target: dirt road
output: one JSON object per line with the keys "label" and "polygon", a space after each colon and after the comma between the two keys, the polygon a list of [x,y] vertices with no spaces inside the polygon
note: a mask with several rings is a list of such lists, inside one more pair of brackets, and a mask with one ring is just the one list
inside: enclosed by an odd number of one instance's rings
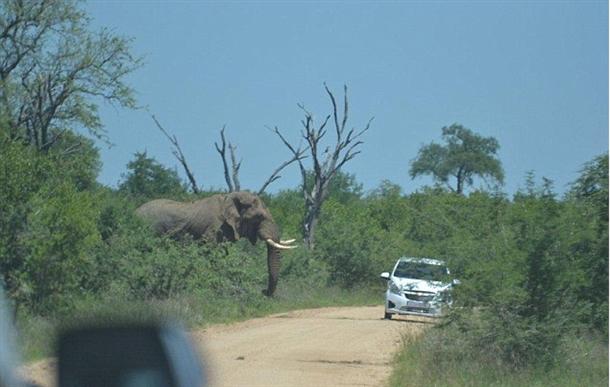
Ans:
{"label": "dirt road", "polygon": [[[216,325],[192,334],[204,357],[209,374],[210,386],[218,387],[233,386],[382,386],[390,373],[392,356],[399,347],[402,334],[418,334],[430,320],[418,318],[383,320],[383,307],[340,307],[295,311],[228,325]],[[22,373],[37,383],[50,387],[53,380],[50,376],[54,367],[48,360],[25,366]]]}

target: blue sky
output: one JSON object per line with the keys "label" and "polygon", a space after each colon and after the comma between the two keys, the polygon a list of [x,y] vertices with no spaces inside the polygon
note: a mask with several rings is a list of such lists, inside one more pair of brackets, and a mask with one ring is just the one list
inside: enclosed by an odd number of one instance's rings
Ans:
{"label": "blue sky", "polygon": [[[296,105],[301,102],[321,118],[329,113],[330,104],[322,86],[324,81],[339,95],[344,82],[349,88],[351,126],[362,127],[372,115],[376,118],[363,139],[362,153],[345,167],[369,190],[388,178],[409,193],[432,181],[423,177],[411,181],[407,170],[421,145],[440,140],[441,127],[457,122],[486,136],[496,136],[501,146],[499,154],[506,176],[504,191],[511,194],[522,187],[527,170],[554,180],[557,191],[563,192],[585,162],[608,150],[608,3],[602,1],[516,2],[213,2],[101,1],[84,4],[96,27],[107,26],[119,34],[134,37],[133,52],[145,56],[145,65],[128,78],[139,100],[178,139],[199,183],[205,188],[225,186],[220,159],[214,148],[222,125],[243,159],[241,187],[256,190],[277,166],[291,155],[267,126],[278,126],[291,141],[298,142],[302,113]],[[166,166],[179,168],[162,133],[156,129],[146,109],[130,111],[103,105],[99,111],[114,147],[101,146],[103,166],[99,181],[115,186],[135,152],[145,150]],[[298,186],[298,168],[293,165],[269,191]]]}

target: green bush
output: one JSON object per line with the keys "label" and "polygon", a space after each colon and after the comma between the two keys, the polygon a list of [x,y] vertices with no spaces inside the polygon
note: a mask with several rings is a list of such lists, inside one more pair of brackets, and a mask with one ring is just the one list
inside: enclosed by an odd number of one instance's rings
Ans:
{"label": "green bush", "polygon": [[[492,386],[514,387],[529,386],[608,386],[608,345],[602,338],[570,332],[563,334],[557,345],[562,356],[555,358],[554,362],[544,367],[534,364],[516,369],[507,365],[492,348],[485,352],[475,352],[471,343],[464,334],[456,333],[457,328],[430,328],[421,336],[404,336],[402,346],[393,363],[393,372],[388,383],[389,387],[410,386],[435,386],[439,387],[460,386],[485,387]],[[520,333],[528,330],[528,326],[521,326]]]}
{"label": "green bush", "polygon": [[[549,385],[608,385],[608,348],[599,337],[587,338],[594,326],[607,339],[607,327],[598,323],[607,319],[607,215],[594,216],[607,210],[607,202],[593,200],[595,204],[571,194],[564,200],[558,200],[552,189],[552,182],[546,179],[538,186],[530,174],[523,189],[510,202],[500,196],[476,192],[467,197],[449,196],[445,193],[429,191],[424,195],[413,194],[410,199],[419,211],[438,214],[433,219],[425,217],[424,221],[436,222],[447,236],[439,239],[432,227],[417,227],[415,234],[424,241],[423,245],[434,243],[441,256],[445,256],[463,283],[454,290],[455,308],[440,324],[417,339],[410,339],[398,357],[391,385],[400,385],[407,377],[413,385],[459,386],[464,385],[488,386]],[[593,198],[607,185],[607,167],[603,173],[594,174],[597,182],[590,191]],[[592,357],[588,350],[597,354]]]}
{"label": "green bush", "polygon": [[18,307],[23,306],[39,312],[50,310],[75,294],[82,292],[84,276],[90,262],[90,253],[99,241],[99,234],[95,223],[99,214],[92,190],[91,171],[99,167],[97,153],[91,142],[79,142],[78,136],[69,135],[56,145],[78,143],[76,151],[62,155],[59,149],[51,148],[48,153],[43,154],[21,143],[4,139],[0,142],[0,168],[2,180],[0,187],[0,272],[8,293]]}
{"label": "green bush", "polygon": [[542,320],[534,317],[524,316],[518,299],[512,304],[497,304],[486,308],[454,310],[442,323],[430,332],[424,339],[437,366],[442,370],[444,362],[468,361],[477,362],[484,361],[501,369],[514,370],[532,367],[551,367],[557,359],[563,357],[558,353],[563,327],[561,318],[549,318]]}
{"label": "green bush", "polygon": [[317,257],[315,253],[304,248],[300,248],[283,254],[280,275],[280,283],[291,283],[305,280],[312,288],[325,288],[329,282],[329,274],[328,263]]}
{"label": "green bush", "polygon": [[24,247],[27,251],[23,281],[23,285],[26,289],[28,305],[34,310],[51,307],[48,303],[61,302],[61,299],[83,291],[84,279],[92,268],[91,252],[100,240],[96,223],[98,212],[93,196],[87,192],[76,192],[73,186],[66,184],[51,187],[45,187],[32,199],[31,204],[36,210],[32,211],[27,218],[28,230],[22,237]]}
{"label": "green bush", "polygon": [[[477,365],[484,361],[493,363],[495,376],[517,370],[521,373],[555,371],[560,359],[566,358],[566,332],[596,329],[607,337],[608,299],[608,253],[607,154],[588,164],[565,198],[557,198],[548,179],[538,187],[530,174],[523,189],[511,199],[498,192],[475,191],[464,197],[438,188],[402,195],[399,187],[387,181],[365,197],[353,175],[342,175],[322,209],[314,252],[301,248],[283,253],[277,296],[270,300],[260,295],[267,282],[266,251],[263,243],[206,244],[186,238],[178,240],[156,236],[133,215],[138,204],[150,196],[165,193],[190,200],[216,193],[211,191],[188,196],[175,180],[175,174],[143,155],[141,170],[154,169],[163,181],[143,173],[119,190],[98,186],[94,179],[100,165],[96,149],[87,141],[81,151],[62,156],[59,148],[42,154],[19,143],[2,140],[0,162],[0,271],[9,295],[21,309],[19,313],[34,322],[43,317],[62,319],[79,312],[116,307],[118,298],[126,311],[133,305],[149,306],[182,316],[194,324],[268,313],[283,308],[341,304],[371,299],[371,288],[381,294],[380,272],[390,270],[400,255],[444,258],[461,285],[454,290],[455,309],[438,328],[430,331],[417,346],[430,349],[421,366],[440,371],[463,366],[464,358]],[[298,188],[264,197],[284,237],[302,236],[303,199]],[[72,148],[77,139],[66,137],[64,146]],[[25,330],[35,329],[24,322]]]}
{"label": "green bush", "polygon": [[361,205],[355,205],[347,206],[335,201],[330,200],[325,203],[318,234],[315,254],[321,260],[328,263],[330,271],[330,280],[343,286],[350,287],[361,283],[370,281],[370,276],[374,271],[374,260],[373,247],[380,233],[373,234],[376,230],[368,225],[367,212],[365,207]]}
{"label": "green bush", "polygon": [[266,251],[251,251],[246,244],[204,244],[189,238],[175,240],[168,237],[156,237],[148,227],[142,224],[136,224],[118,230],[96,254],[96,271],[97,291],[110,288],[124,289],[127,297],[138,300],[171,298],[192,292],[207,292],[210,296],[225,295],[238,295],[246,293],[260,292],[266,280]]}
{"label": "green bush", "polygon": [[176,170],[168,169],[158,162],[152,157],[148,157],[146,151],[142,152],[136,152],[132,161],[128,162],[127,166],[128,172],[122,175],[123,180],[119,186],[119,191],[133,198],[135,202],[140,203],[148,200],[162,198],[183,197],[186,191],[184,184],[181,181]]}

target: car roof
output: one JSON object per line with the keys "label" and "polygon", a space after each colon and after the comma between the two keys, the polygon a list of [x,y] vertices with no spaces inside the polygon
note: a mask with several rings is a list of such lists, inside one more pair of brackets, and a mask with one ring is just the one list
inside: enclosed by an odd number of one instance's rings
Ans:
{"label": "car roof", "polygon": [[442,260],[432,258],[420,257],[410,257],[404,256],[398,259],[399,262],[410,262],[423,263],[433,265],[437,265],[441,266],[447,264]]}

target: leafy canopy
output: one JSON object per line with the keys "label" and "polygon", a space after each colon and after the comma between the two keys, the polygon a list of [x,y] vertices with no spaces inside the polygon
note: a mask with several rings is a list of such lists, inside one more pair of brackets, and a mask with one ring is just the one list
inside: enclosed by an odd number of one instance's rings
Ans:
{"label": "leafy canopy", "polygon": [[[490,179],[497,183],[503,183],[504,175],[500,160],[496,156],[499,146],[498,141],[492,137],[484,137],[457,123],[450,126],[442,128],[442,137],[445,144],[441,145],[433,142],[420,148],[417,156],[411,163],[410,174],[412,178],[422,175],[431,175],[437,183],[443,184],[458,194],[462,194],[465,185],[472,186],[474,177],[478,176],[484,179]],[[455,180],[455,186],[450,185],[450,180]]]}
{"label": "leafy canopy", "polygon": [[134,153],[135,158],[127,164],[128,173],[124,176],[124,180],[119,186],[120,191],[127,193],[135,197],[144,198],[157,198],[177,195],[185,192],[183,185],[176,171],[166,168],[152,157],[148,157],[146,151]]}
{"label": "leafy canopy", "polygon": [[125,78],[140,65],[141,60],[130,53],[130,40],[116,35],[108,29],[91,32],[90,18],[79,8],[77,0],[35,0],[31,1],[8,0],[0,2],[0,113],[12,139],[19,139],[45,152],[67,132],[79,126],[86,128],[95,137],[103,137],[104,133],[98,110],[98,103],[103,101],[129,108],[136,107],[132,88],[126,84]]}
{"label": "leafy canopy", "polygon": [[91,141],[72,134],[61,138],[65,145],[75,145],[62,150],[52,148],[45,154],[20,142],[0,138],[0,226],[0,282],[16,305],[26,305],[31,310],[41,311],[60,300],[65,300],[71,295],[82,291],[82,279],[91,261],[91,253],[101,239],[96,225],[99,214],[95,179],[99,165],[99,155]]}

